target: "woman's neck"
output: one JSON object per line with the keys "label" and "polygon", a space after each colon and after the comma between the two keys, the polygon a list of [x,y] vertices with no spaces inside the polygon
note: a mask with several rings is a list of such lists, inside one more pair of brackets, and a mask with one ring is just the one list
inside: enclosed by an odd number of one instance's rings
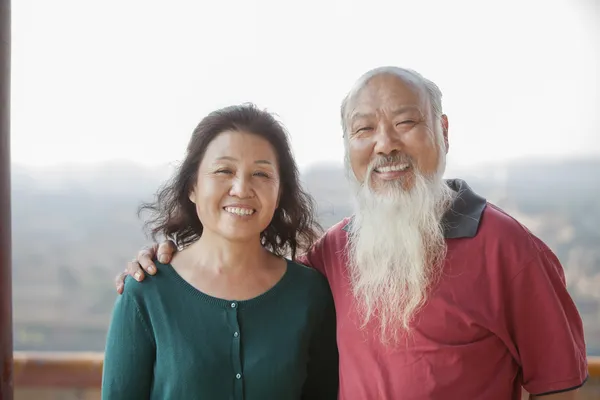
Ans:
{"label": "woman's neck", "polygon": [[262,266],[269,265],[268,260],[273,255],[263,247],[260,242],[260,236],[253,240],[243,241],[232,241],[205,231],[200,239],[186,249],[186,257],[192,264],[196,268],[207,268],[218,274],[235,274],[244,272]]}

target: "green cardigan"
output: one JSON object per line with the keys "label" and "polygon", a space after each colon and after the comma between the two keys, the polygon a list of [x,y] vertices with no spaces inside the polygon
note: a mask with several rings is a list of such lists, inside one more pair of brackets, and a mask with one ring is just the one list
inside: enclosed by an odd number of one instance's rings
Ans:
{"label": "green cardigan", "polygon": [[140,283],[131,278],[126,279],[124,293],[117,297],[107,338],[102,385],[102,400],[121,400],[151,399],[162,400],[237,400],[336,399],[338,388],[338,358],[335,329],[335,314],[332,296],[326,279],[316,270],[288,261],[286,273],[272,289],[253,299],[241,301],[219,299],[200,292],[179,276],[171,266],[156,263],[159,272]]}

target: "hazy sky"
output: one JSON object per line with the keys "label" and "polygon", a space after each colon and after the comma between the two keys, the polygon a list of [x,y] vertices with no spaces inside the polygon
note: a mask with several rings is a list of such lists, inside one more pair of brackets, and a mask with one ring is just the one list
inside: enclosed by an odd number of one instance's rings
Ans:
{"label": "hazy sky", "polygon": [[526,156],[600,154],[600,26],[599,2],[593,0],[411,1],[347,0],[291,1],[267,0],[212,1],[188,0],[13,0],[12,95],[12,161],[30,165],[51,165],[65,162],[86,163],[122,158],[149,165],[180,160],[193,128],[207,112],[228,104],[250,101],[277,113],[290,130],[296,156],[301,166],[320,161],[341,161],[343,149],[338,110],[341,99],[358,76],[374,66],[395,65],[413,68],[438,83],[444,94],[444,108],[450,119],[450,164],[466,166],[476,163]]}

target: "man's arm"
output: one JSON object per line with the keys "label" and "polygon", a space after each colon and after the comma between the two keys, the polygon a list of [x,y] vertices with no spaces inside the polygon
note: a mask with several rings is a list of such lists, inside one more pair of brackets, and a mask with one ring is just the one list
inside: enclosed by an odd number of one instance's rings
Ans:
{"label": "man's arm", "polygon": [[575,305],[567,290],[563,269],[555,255],[547,247],[543,246],[507,283],[504,306],[505,323],[503,339],[521,367],[523,387],[530,393],[532,399],[568,399],[575,398],[577,389],[583,385],[587,378],[587,360],[582,321]]}
{"label": "man's arm", "polygon": [[155,343],[148,323],[145,319],[131,293],[127,292],[116,300],[108,333],[105,350],[102,381],[102,400],[146,400],[150,398],[155,357]]}
{"label": "man's arm", "polygon": [[144,271],[151,275],[156,274],[157,268],[153,261],[156,258],[160,262],[164,264],[170,263],[173,256],[177,249],[175,243],[169,239],[159,244],[155,243],[151,247],[145,248],[139,251],[136,259],[128,263],[125,271],[117,275],[115,279],[115,285],[118,293],[122,295],[123,291],[125,278],[129,275],[139,282],[143,280],[145,276]]}
{"label": "man's arm", "polygon": [[[123,292],[125,278],[129,276],[133,277],[136,281],[141,282],[145,277],[145,273],[155,275],[158,271],[156,266],[153,261],[155,259],[164,264],[170,263],[174,254],[177,250],[175,243],[171,240],[165,240],[159,244],[155,243],[150,247],[143,248],[138,253],[137,258],[128,263],[125,270],[117,275],[115,279],[115,286],[118,294],[122,294]],[[305,254],[299,256],[297,262],[315,268],[325,275],[322,256],[322,248],[325,237],[323,237]]]}

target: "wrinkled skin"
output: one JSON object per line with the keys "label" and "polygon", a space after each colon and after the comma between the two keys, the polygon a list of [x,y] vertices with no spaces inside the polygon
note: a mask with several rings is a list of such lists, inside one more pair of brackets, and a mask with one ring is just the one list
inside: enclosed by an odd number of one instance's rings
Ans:
{"label": "wrinkled skin", "polygon": [[129,262],[125,271],[119,274],[116,278],[115,282],[119,295],[123,292],[125,276],[130,275],[138,281],[142,281],[147,273],[154,276],[157,272],[157,269],[153,261],[155,259],[162,263],[169,263],[171,260],[176,250],[176,247],[173,241],[168,240],[159,244],[155,243],[153,246],[145,248],[138,252],[137,259]]}

